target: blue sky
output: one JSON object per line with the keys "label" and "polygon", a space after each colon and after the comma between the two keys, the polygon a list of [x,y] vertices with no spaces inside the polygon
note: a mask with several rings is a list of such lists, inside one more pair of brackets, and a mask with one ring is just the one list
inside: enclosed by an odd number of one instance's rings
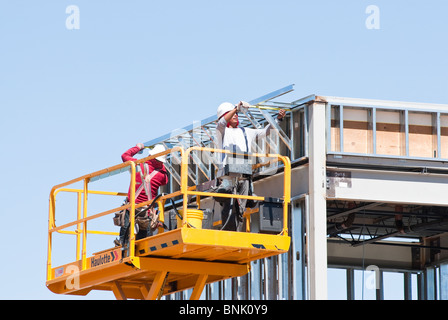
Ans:
{"label": "blue sky", "polygon": [[[295,91],[286,97],[291,100],[312,94],[347,97],[441,103],[448,103],[447,14],[448,4],[443,0],[417,1],[402,0],[280,1],[251,0],[237,1],[109,1],[57,0],[41,1],[0,1],[0,108],[0,136],[2,177],[1,194],[3,230],[0,299],[60,299],[45,288],[46,238],[49,193],[52,186],[71,179],[121,162],[121,154],[136,143],[147,141],[212,115],[222,101],[250,100],[290,84],[295,83]],[[380,11],[380,29],[366,29],[366,7],[376,5]],[[79,7],[80,28],[71,30],[66,28],[66,9],[70,4]],[[112,294],[98,293],[91,298],[112,298]]]}

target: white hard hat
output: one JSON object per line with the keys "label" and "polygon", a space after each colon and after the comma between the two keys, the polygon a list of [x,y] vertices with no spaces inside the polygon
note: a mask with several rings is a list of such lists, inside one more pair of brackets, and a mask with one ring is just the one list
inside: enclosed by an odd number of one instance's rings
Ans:
{"label": "white hard hat", "polygon": [[224,115],[226,113],[234,109],[235,107],[236,106],[231,103],[227,102],[223,102],[225,103],[220,104],[217,110],[217,113],[218,119]]}
{"label": "white hard hat", "polygon": [[[154,155],[160,153],[167,150],[166,149],[162,144],[158,144],[154,146],[154,148],[149,151],[150,156],[151,155]],[[161,155],[163,156],[156,157],[155,159],[160,161],[164,163],[166,162],[166,155]]]}

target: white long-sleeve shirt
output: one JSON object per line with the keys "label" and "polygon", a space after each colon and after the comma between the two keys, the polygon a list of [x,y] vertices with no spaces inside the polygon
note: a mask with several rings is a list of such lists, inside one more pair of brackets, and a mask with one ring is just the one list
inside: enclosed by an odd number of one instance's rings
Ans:
{"label": "white long-sleeve shirt", "polygon": [[[234,128],[227,128],[227,122],[223,116],[217,123],[215,140],[217,149],[222,149],[234,152],[251,152],[253,144],[257,142],[257,139],[262,138],[269,134],[272,127],[270,123],[265,127],[261,129],[244,128],[244,131],[240,127]],[[217,176],[219,177],[222,173],[222,169],[227,159],[228,154],[217,153],[218,164],[219,163]],[[247,140],[247,147],[246,144],[246,140],[244,134],[245,131]],[[276,120],[278,124],[278,119],[276,119]]]}

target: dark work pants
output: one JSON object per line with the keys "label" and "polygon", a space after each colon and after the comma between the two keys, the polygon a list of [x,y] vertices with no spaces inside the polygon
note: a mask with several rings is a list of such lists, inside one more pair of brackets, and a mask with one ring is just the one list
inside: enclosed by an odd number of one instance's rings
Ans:
{"label": "dark work pants", "polygon": [[[223,228],[223,230],[234,231],[244,231],[244,221],[243,216],[246,206],[247,199],[235,199],[227,198],[223,203],[223,207],[221,211],[221,217]],[[248,195],[249,191],[249,180],[244,179],[237,182],[236,191],[237,195]],[[231,202],[233,202],[230,218],[229,217],[231,206]]]}
{"label": "dark work pants", "polygon": [[[119,238],[121,245],[122,243],[122,247],[127,247],[129,243],[130,227],[130,219],[129,210],[126,210],[124,221],[124,226],[121,227],[119,235],[120,239]],[[142,239],[153,235],[153,232],[149,226],[147,230],[139,230],[137,234],[136,235],[136,240]],[[138,214],[138,208],[135,213]]]}

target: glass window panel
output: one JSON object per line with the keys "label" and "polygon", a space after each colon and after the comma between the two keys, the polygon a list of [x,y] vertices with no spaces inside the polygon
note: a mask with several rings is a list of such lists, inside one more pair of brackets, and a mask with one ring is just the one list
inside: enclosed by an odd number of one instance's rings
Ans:
{"label": "glass window panel", "polygon": [[347,300],[347,282],[346,275],[347,269],[328,268],[327,274],[328,278],[327,277],[328,285],[328,300]]}
{"label": "glass window panel", "polygon": [[375,283],[375,272],[371,271],[355,270],[354,274],[355,282],[355,300],[376,300],[376,286],[370,284]]}
{"label": "glass window panel", "polygon": [[445,263],[440,266],[440,299],[443,300],[448,300],[448,263]]}
{"label": "glass window panel", "polygon": [[400,272],[383,272],[383,294],[384,300],[404,300],[404,274]]}

